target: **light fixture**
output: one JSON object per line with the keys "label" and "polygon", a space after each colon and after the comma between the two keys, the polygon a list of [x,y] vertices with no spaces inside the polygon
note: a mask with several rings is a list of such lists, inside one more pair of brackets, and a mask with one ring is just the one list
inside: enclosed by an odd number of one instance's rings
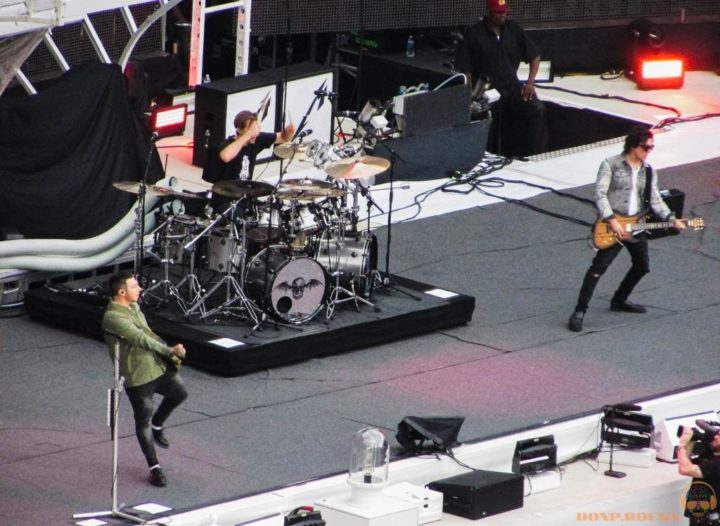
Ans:
{"label": "light fixture", "polygon": [[648,19],[641,18],[633,21],[628,27],[628,55],[626,67],[626,72],[630,78],[634,79],[638,88],[642,90],[659,89],[679,89],[684,83],[684,77],[685,63],[682,57],[667,50],[665,32]]}
{"label": "light fixture", "polygon": [[360,430],[355,434],[351,442],[351,451],[348,482],[351,486],[351,501],[360,504],[368,504],[373,502],[378,496],[382,495],[381,490],[388,485],[389,453],[389,445],[382,431],[376,428],[368,427]]}
{"label": "light fixture", "polygon": [[180,135],[184,132],[186,126],[188,105],[184,103],[179,105],[161,107],[156,105],[150,116],[149,125],[150,130],[156,138]]}
{"label": "light fixture", "polygon": [[524,474],[535,473],[557,467],[557,445],[555,444],[553,435],[547,435],[545,436],[521,440],[517,442],[513,458],[512,469],[513,473],[519,473]]}
{"label": "light fixture", "polygon": [[636,64],[636,68],[635,79],[637,87],[642,90],[659,89],[677,89],[683,86],[684,82],[684,70],[685,72],[684,60],[678,56],[651,56],[639,57]]}
{"label": "light fixture", "polygon": [[638,413],[642,408],[633,404],[617,404],[610,406],[604,406],[601,421],[601,440],[611,445],[609,469],[603,474],[615,478],[621,478],[625,476],[624,472],[613,470],[613,456],[614,446],[629,448],[649,448],[654,428],[652,416]]}

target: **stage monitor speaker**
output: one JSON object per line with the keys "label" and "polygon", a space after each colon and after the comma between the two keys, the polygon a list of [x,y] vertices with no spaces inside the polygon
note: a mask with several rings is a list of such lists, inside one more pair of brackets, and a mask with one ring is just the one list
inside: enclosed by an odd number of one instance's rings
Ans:
{"label": "stage monitor speaker", "polygon": [[[202,84],[196,87],[193,164],[204,167],[207,154],[216,150],[221,141],[235,133],[233,122],[235,115],[242,110],[258,111],[263,100],[270,95],[267,117],[261,122],[261,131],[266,132],[275,132],[281,129],[283,122],[283,107],[285,107],[285,124],[292,123],[297,127],[306,113],[310,109],[305,127],[314,131],[305,140],[319,139],[325,142],[331,142],[336,77],[334,69],[311,63],[302,63],[289,66],[287,73],[284,67]],[[257,160],[262,161],[272,157],[272,149],[266,149],[258,155]],[[324,91],[327,95],[320,97],[313,103],[316,92]],[[287,96],[285,92],[285,81],[287,77]]]}
{"label": "stage monitor speaker", "polygon": [[656,452],[656,458],[668,462],[677,462],[677,447],[679,440],[677,434],[679,426],[688,427],[695,427],[695,420],[700,419],[710,422],[718,420],[718,415],[712,411],[708,411],[700,413],[676,416],[664,419],[656,426],[653,437],[652,445]]}
{"label": "stage monitor speaker", "polygon": [[[681,190],[675,189],[661,189],[661,196],[664,201],[677,218],[682,218],[683,216],[685,194]],[[669,229],[647,231],[648,239],[654,239],[667,236],[680,234],[679,232],[672,228],[667,228]],[[664,221],[664,218],[655,218],[651,221]]]}
{"label": "stage monitor speaker", "polygon": [[447,87],[436,90],[406,95],[396,96],[394,100],[394,109],[399,128],[405,137],[423,134],[432,131],[452,127],[466,125],[470,123],[470,106],[471,98],[469,85],[463,85]]}
{"label": "stage monitor speaker", "polygon": [[523,475],[519,474],[478,470],[453,477],[432,482],[426,486],[432,490],[441,492],[443,496],[443,511],[455,515],[474,520],[523,507],[524,489]]}
{"label": "stage monitor speaker", "polygon": [[[457,171],[464,173],[474,167],[483,159],[486,149],[491,120],[487,119],[473,122],[465,126],[452,127],[418,135],[379,142],[372,151],[372,155],[390,159],[391,155],[390,150],[394,151],[403,159],[395,161],[393,168],[393,178],[397,181],[413,181],[439,179],[451,176]],[[376,177],[375,183],[380,184],[389,181],[389,170]],[[447,147],[451,144],[452,148]]]}

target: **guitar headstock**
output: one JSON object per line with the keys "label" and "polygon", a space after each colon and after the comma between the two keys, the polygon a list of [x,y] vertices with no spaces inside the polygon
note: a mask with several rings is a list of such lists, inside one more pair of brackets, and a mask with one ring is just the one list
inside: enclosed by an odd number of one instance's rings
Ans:
{"label": "guitar headstock", "polygon": [[690,220],[687,220],[687,226],[696,230],[703,229],[704,227],[704,222],[703,218],[694,218]]}

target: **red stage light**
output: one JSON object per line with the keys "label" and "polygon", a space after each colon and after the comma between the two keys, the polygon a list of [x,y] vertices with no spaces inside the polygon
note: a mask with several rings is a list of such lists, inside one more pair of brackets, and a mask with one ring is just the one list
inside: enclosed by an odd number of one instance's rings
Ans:
{"label": "red stage light", "polygon": [[150,125],[150,130],[159,137],[164,137],[176,135],[180,135],[184,132],[186,125],[188,105],[183,103],[178,105],[162,107],[156,107],[151,114]]}
{"label": "red stage light", "polygon": [[684,62],[682,58],[676,57],[662,57],[655,56],[651,57],[640,57],[638,60],[635,74],[637,87],[642,90],[659,89],[676,89],[682,87],[684,82]]}

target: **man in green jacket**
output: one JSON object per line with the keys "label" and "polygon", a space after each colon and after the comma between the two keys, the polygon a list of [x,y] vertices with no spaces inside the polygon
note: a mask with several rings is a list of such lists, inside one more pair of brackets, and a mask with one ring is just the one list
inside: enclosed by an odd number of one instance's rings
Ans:
{"label": "man in green jacket", "polygon": [[[166,486],[166,478],[157,460],[154,442],[166,449],[170,444],[163,434],[163,424],[169,416],[189,395],[177,371],[177,367],[185,356],[185,349],[181,343],[170,347],[150,329],[138,303],[142,289],[131,272],[120,272],[110,279],[111,300],[106,308],[102,324],[110,354],[113,359],[115,342],[119,340],[119,358],[120,374],[124,379],[124,386],[133,409],[137,438],[150,469],[149,482],[156,486]],[[157,393],[164,397],[153,415],[153,397]]]}

